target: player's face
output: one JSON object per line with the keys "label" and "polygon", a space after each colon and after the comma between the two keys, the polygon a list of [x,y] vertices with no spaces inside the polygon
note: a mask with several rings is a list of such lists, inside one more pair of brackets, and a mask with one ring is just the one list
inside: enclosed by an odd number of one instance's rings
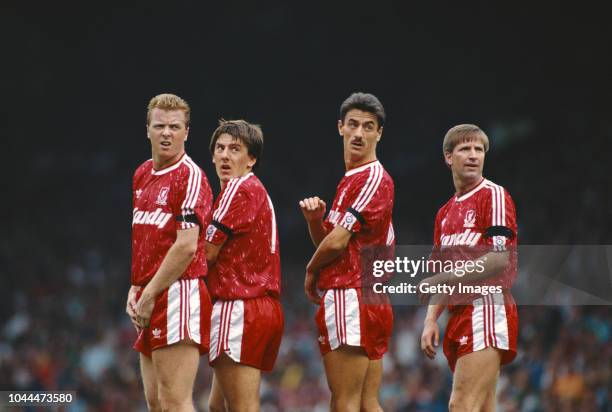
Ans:
{"label": "player's face", "polygon": [[485,155],[485,147],[481,140],[477,138],[473,138],[462,142],[456,145],[451,153],[445,153],[446,163],[450,166],[454,176],[456,176],[465,181],[480,179],[482,177]]}
{"label": "player's face", "polygon": [[249,155],[247,146],[239,139],[234,138],[231,134],[223,133],[218,138],[215,144],[213,155],[213,162],[215,166],[217,174],[222,183],[227,183],[231,178],[243,176],[250,172],[257,160]]}
{"label": "player's face", "polygon": [[153,159],[157,168],[164,167],[178,161],[184,152],[184,144],[187,138],[188,130],[186,123],[185,113],[181,110],[174,110],[168,111],[156,108],[151,111],[150,121],[147,130],[148,137],[151,142]]}
{"label": "player's face", "polygon": [[376,115],[372,113],[356,109],[349,110],[344,119],[338,121],[338,129],[340,134],[343,138],[345,159],[352,163],[357,164],[366,161],[374,160],[376,155],[376,146],[382,135],[382,127],[379,127],[378,121]]}

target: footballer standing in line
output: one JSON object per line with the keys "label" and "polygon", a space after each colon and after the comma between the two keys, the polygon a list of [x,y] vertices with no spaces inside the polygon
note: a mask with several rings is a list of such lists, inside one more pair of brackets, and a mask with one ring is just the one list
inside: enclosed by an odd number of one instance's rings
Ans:
{"label": "footballer standing in line", "polygon": [[[489,138],[477,125],[463,124],[451,128],[445,136],[443,143],[443,153],[446,165],[450,168],[456,193],[438,212],[435,219],[434,246],[430,259],[443,261],[447,260],[480,261],[483,269],[469,273],[439,273],[420,282],[429,286],[470,284],[500,289],[501,293],[473,294],[458,294],[444,297],[450,314],[443,342],[443,350],[453,374],[453,382],[449,411],[495,411],[496,384],[501,365],[511,362],[516,355],[518,324],[517,308],[510,291],[516,275],[517,267],[516,247],[517,243],[517,227],[514,203],[507,190],[483,177],[485,154],[489,148]],[[424,301],[430,299],[421,340],[421,348],[427,357],[434,358],[439,341],[438,318],[446,306],[439,295],[421,295]]]}
{"label": "footballer standing in line", "polygon": [[272,371],[280,346],[284,325],[283,311],[280,302],[281,270],[277,225],[273,205],[264,186],[254,173],[262,154],[264,139],[260,127],[242,120],[222,121],[212,135],[209,147],[221,186],[221,191],[214,205],[212,220],[206,232],[206,256],[210,266],[208,281],[212,299],[214,303],[211,320],[209,361],[215,371],[209,401],[209,410],[214,411],[259,411],[261,371]]}
{"label": "footballer standing in line", "polygon": [[376,148],[381,138],[386,115],[383,106],[373,94],[354,93],[341,104],[337,130],[343,142],[345,174],[338,185],[336,195],[330,211],[325,219],[326,203],[318,197],[305,198],[298,203],[307,222],[310,236],[317,249],[306,267],[305,292],[310,301],[320,306],[315,319],[320,333],[318,340],[331,393],[331,411],[382,411],[377,397],[382,377],[382,357],[387,350],[393,327],[393,312],[386,295],[381,302],[364,302],[361,255],[368,248],[393,249],[395,239],[392,222],[394,187],[392,179],[377,159]]}
{"label": "footballer standing in line", "polygon": [[211,303],[203,278],[207,273],[203,230],[210,220],[212,193],[206,176],[184,151],[189,129],[190,107],[182,98],[171,94],[162,94],[150,99],[147,115],[147,136],[151,144],[152,158],[139,166],[133,177],[133,204],[131,284],[125,309],[139,333],[134,347],[140,354],[140,364],[147,404],[150,411],[170,411],[189,412],[194,411],[192,393],[200,356],[208,352]]}

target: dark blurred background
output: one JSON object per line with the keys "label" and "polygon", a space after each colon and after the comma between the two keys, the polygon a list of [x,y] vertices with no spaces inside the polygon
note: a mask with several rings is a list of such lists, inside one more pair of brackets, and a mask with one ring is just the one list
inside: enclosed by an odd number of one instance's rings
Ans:
{"label": "dark blurred background", "polygon": [[[266,141],[260,176],[275,204],[281,239],[286,332],[276,370],[265,379],[261,392],[265,410],[325,410],[328,395],[317,349],[313,313],[302,292],[303,269],[313,250],[297,203],[302,197],[318,194],[330,202],[343,171],[341,140],[335,131],[339,105],[353,90],[375,93],[386,106],[388,120],[377,155],[396,182],[395,226],[398,244],[431,244],[434,213],[453,193],[451,177],[442,160],[441,143],[446,130],[457,123],[477,123],[492,139],[484,176],[508,188],[517,205],[521,244],[609,244],[612,240],[612,178],[608,169],[612,146],[612,30],[605,8],[587,3],[532,3],[290,2],[110,2],[64,4],[9,1],[0,6],[0,37],[2,41],[2,135],[5,139],[2,217],[5,223],[0,252],[0,389],[77,389],[79,401],[69,410],[140,410],[144,407],[135,354],[130,348],[134,335],[124,309],[130,274],[131,173],[151,153],[144,126],[147,101],[157,93],[174,92],[189,101],[193,112],[187,152],[206,172],[216,194],[219,188],[206,146],[219,118],[243,118],[262,125]],[[610,407],[611,307],[564,307],[521,307],[520,352],[517,362],[504,369],[499,386],[499,411],[603,411]],[[419,308],[397,308],[395,340],[386,360],[382,399],[385,410],[445,411],[451,380],[445,361],[425,362],[416,347],[423,315]],[[196,389],[196,401],[204,400],[210,383],[210,368],[202,361]]]}

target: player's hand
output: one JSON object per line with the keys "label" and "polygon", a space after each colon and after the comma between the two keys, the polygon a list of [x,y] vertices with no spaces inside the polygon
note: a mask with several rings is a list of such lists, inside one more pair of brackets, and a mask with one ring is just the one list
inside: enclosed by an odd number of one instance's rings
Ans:
{"label": "player's hand", "polygon": [[153,310],[155,303],[155,298],[148,295],[143,292],[135,307],[136,319],[136,325],[140,328],[146,328],[149,326],[150,320]]}
{"label": "player's hand", "polygon": [[299,203],[302,212],[307,222],[318,221],[322,221],[325,214],[326,208],[326,204],[323,200],[316,196],[303,199]]}
{"label": "player's hand", "polygon": [[422,333],[421,340],[421,349],[426,356],[431,359],[434,359],[436,352],[436,348],[439,344],[439,328],[436,321],[426,320],[424,324],[424,329]]}
{"label": "player's hand", "polygon": [[305,293],[308,299],[313,303],[318,305],[322,301],[318,293],[316,285],[319,276],[307,271],[306,273],[304,285]]}
{"label": "player's hand", "polygon": [[136,319],[136,313],[135,309],[136,305],[136,297],[141,288],[140,286],[136,286],[132,285],[129,290],[126,303],[126,312],[130,318],[137,332],[141,329],[137,326]]}

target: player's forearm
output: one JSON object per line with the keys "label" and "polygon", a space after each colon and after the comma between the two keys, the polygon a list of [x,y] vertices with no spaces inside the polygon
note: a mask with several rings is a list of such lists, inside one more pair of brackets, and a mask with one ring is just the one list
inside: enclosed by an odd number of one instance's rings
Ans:
{"label": "player's forearm", "polygon": [[154,299],[160,293],[174,282],[185,272],[195,255],[197,248],[197,244],[194,245],[189,243],[184,244],[174,243],[168,251],[158,270],[151,280],[147,285],[143,291],[141,299]]}
{"label": "player's forearm", "polygon": [[424,323],[430,322],[432,322],[436,323],[439,317],[443,311],[445,306],[441,304],[430,304],[427,309],[426,318],[425,316]]}
{"label": "player's forearm", "polygon": [[324,267],[335,260],[339,256],[343,253],[347,245],[343,242],[340,241],[330,234],[330,235],[324,237],[307,266],[307,271],[313,273],[317,273]]}
{"label": "player's forearm", "polygon": [[318,248],[321,243],[328,233],[323,224],[322,220],[318,220],[314,221],[309,221],[308,226],[309,234],[314,245]]}

